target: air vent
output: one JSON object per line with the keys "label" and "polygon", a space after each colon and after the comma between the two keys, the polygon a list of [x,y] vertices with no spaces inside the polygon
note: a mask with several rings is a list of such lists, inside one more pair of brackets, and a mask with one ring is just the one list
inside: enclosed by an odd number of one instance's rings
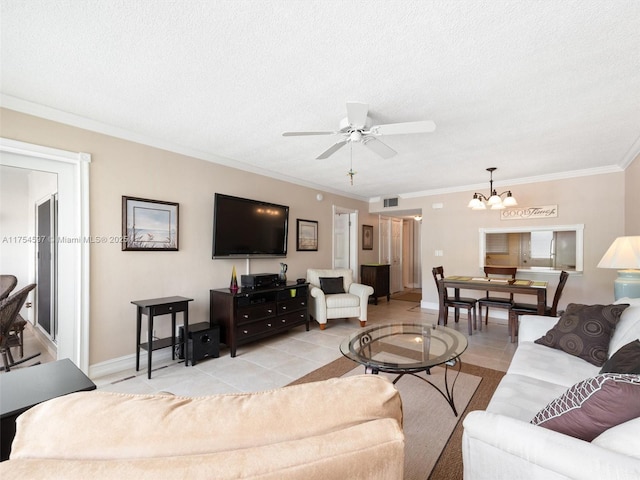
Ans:
{"label": "air vent", "polygon": [[388,198],[384,199],[384,206],[385,208],[390,207],[397,207],[398,205],[398,197],[394,197],[396,198]]}

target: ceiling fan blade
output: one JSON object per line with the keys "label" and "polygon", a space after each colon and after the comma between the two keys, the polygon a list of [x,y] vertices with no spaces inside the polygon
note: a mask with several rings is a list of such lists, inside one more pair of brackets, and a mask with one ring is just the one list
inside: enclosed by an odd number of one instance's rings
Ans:
{"label": "ceiling fan blade", "polygon": [[373,126],[368,133],[375,135],[409,134],[418,133],[428,133],[433,132],[436,128],[436,124],[432,121],[418,121],[414,122],[407,122]]}
{"label": "ceiling fan blade", "polygon": [[317,155],[316,159],[325,159],[332,155],[334,153],[341,148],[347,143],[347,140],[343,140],[336,143],[328,149],[318,156]]}
{"label": "ceiling fan blade", "polygon": [[366,125],[368,110],[368,104],[357,102],[347,102],[347,118],[350,125],[356,128],[362,128]]}
{"label": "ceiling fan blade", "polygon": [[284,132],[283,131],[282,136],[300,136],[319,135],[330,135],[335,134],[338,132],[330,131],[315,131],[313,132]]}
{"label": "ceiling fan blade", "polygon": [[397,154],[397,152],[382,142],[373,137],[365,137],[362,143],[371,150],[383,158],[386,159],[390,158]]}

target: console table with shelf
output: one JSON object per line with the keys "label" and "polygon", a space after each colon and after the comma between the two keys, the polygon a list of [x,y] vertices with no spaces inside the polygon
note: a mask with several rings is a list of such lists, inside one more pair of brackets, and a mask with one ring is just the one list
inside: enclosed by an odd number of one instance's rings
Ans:
{"label": "console table with shelf", "polygon": [[[159,349],[170,347],[172,348],[172,359],[175,359],[176,335],[176,313],[183,312],[183,326],[185,334],[185,338],[188,338],[189,331],[188,316],[188,303],[194,299],[178,296],[160,298],[132,301],[131,303],[137,306],[137,330],[136,353],[136,371],[139,371],[140,361],[140,348],[148,351],[148,357],[147,374],[149,379],[151,378],[152,358],[152,352]],[[171,337],[153,340],[153,332],[154,316],[171,314]],[[147,315],[148,320],[147,331],[147,342],[141,343],[141,337],[142,315]],[[188,342],[185,346],[185,358],[189,359]],[[189,363],[185,360],[185,367]]]}
{"label": "console table with shelf", "polygon": [[241,288],[234,292],[227,288],[210,290],[210,324],[215,325],[220,325],[220,341],[229,347],[231,357],[235,357],[238,346],[271,336],[304,324],[309,331],[308,295],[309,291],[308,284],[288,283],[280,286],[256,289]]}

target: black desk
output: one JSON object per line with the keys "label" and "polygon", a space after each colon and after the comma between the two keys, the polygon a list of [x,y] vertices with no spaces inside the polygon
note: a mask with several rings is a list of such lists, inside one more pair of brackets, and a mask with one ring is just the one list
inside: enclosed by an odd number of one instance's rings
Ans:
{"label": "black desk", "polygon": [[89,378],[68,359],[17,369],[13,369],[9,372],[0,375],[0,411],[1,433],[0,440],[1,460],[8,459],[16,428],[15,423],[17,417],[30,408],[45,401],[74,392],[95,390],[96,386]]}
{"label": "black desk", "polygon": [[[183,324],[185,338],[188,338],[189,329],[188,326],[188,302],[193,301],[193,299],[177,296],[134,301],[130,303],[137,305],[137,331],[136,354],[136,371],[139,371],[140,355],[140,349],[142,348],[148,351],[148,378],[151,379],[152,351],[172,346],[172,359],[175,359],[176,333],[176,313],[183,312]],[[154,316],[164,315],[171,314],[172,324],[171,333],[171,337],[153,340],[153,324]],[[145,343],[141,343],[141,326],[143,313],[148,316],[148,341]],[[185,351],[185,358],[189,358],[188,349],[188,341],[184,345]],[[185,367],[189,363],[185,360]]]}

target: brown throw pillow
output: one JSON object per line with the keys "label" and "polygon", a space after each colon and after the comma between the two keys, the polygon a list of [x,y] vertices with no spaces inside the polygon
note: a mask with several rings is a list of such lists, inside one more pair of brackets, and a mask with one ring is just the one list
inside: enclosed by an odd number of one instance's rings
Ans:
{"label": "brown throw pillow", "polygon": [[342,276],[338,277],[319,277],[321,290],[326,294],[332,294],[345,293],[343,277]]}
{"label": "brown throw pillow", "polygon": [[611,356],[605,363],[599,373],[613,373],[640,374],[640,340],[635,340],[622,347]]}
{"label": "brown throw pillow", "polygon": [[612,305],[593,305],[569,304],[556,325],[543,336],[535,341],[535,343],[561,350],[569,354],[579,357],[596,366],[602,366],[607,359],[611,335],[622,313],[630,305],[626,304]]}
{"label": "brown throw pillow", "polygon": [[531,423],[552,430],[584,440],[589,442],[608,429],[640,416],[640,376],[632,374],[614,374],[608,373],[581,381],[570,388],[563,395],[552,401],[534,417]]}

